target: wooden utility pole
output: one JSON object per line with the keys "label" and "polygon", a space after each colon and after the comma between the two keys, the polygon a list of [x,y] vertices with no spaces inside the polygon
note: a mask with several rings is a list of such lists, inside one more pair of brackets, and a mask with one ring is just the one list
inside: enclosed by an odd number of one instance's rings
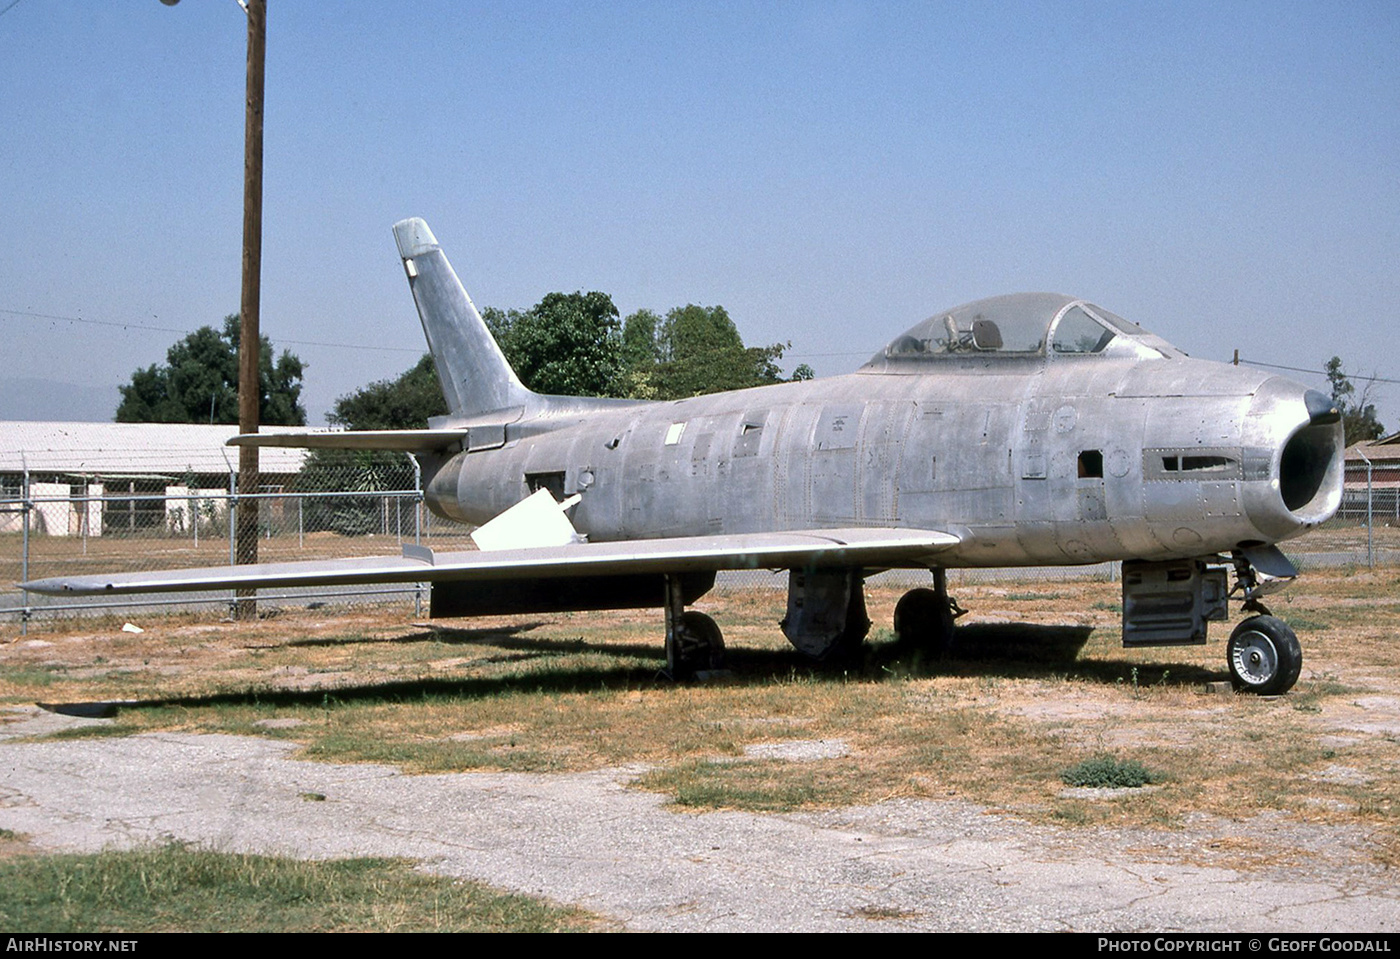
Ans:
{"label": "wooden utility pole", "polygon": [[[245,0],[248,25],[245,125],[245,160],[242,277],[239,355],[239,432],[245,434],[257,433],[260,425],[260,282],[262,223],[262,177],[266,0]],[[249,564],[258,562],[259,500],[248,497],[259,490],[259,455],[257,446],[241,446],[239,456],[238,499],[236,511],[236,563]],[[237,619],[256,618],[255,590],[241,590],[236,608]]]}

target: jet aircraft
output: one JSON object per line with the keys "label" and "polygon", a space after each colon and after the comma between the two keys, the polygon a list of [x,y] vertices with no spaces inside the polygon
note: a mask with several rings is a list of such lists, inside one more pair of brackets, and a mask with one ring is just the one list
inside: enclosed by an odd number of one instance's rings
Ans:
{"label": "jet aircraft", "polygon": [[864,578],[888,568],[927,568],[931,582],[902,596],[893,617],[899,640],[945,650],[962,610],[947,591],[946,569],[1122,562],[1122,633],[1126,647],[1205,643],[1209,621],[1227,619],[1230,595],[1250,614],[1230,634],[1226,658],[1236,688],[1263,694],[1284,693],[1298,679],[1302,654],[1295,633],[1266,609],[1261,598],[1297,575],[1276,544],[1328,520],[1340,502],[1343,478],[1341,415],[1328,396],[1271,373],[1192,358],[1133,323],[1082,299],[1045,292],[999,296],[939,312],[898,336],[853,374],[662,402],[540,395],[519,382],[425,222],[414,217],[395,224],[393,232],[449,408],[422,430],[238,436],[229,443],[410,451],[423,465],[425,502],[441,517],[476,525],[477,550],[447,554],[410,546],[398,557],[60,578],[22,584],[34,592],[94,594],[329,584],[430,582],[432,616],[659,607],[664,611],[667,669],[676,678],[721,665],[723,637],[711,617],[686,608],[713,586],[718,569],[765,568],[789,571],[784,633],[798,650],[821,661],[858,651],[870,626],[864,598]]}

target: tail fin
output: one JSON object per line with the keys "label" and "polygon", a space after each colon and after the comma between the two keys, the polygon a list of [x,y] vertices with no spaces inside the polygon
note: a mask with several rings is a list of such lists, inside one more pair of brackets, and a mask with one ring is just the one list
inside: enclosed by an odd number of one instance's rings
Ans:
{"label": "tail fin", "polygon": [[480,316],[424,219],[411,217],[395,224],[393,230],[447,404],[454,415],[470,415],[523,405],[532,393],[521,383]]}

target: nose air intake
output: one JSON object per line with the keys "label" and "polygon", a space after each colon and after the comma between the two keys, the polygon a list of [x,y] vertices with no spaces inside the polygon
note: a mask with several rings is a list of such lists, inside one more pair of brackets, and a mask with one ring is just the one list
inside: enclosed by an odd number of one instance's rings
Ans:
{"label": "nose air intake", "polygon": [[1344,438],[1340,408],[1328,397],[1317,390],[1308,390],[1303,399],[1310,420],[1288,438],[1281,455],[1279,482],[1284,505],[1302,522],[1309,524],[1323,522],[1334,513],[1341,499]]}

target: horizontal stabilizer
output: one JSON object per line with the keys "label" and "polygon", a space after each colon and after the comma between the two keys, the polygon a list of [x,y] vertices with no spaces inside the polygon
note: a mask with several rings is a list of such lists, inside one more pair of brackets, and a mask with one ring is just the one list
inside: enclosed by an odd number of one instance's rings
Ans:
{"label": "horizontal stabilizer", "polygon": [[226,442],[231,446],[280,447],[314,449],[380,450],[412,452],[447,449],[462,444],[468,436],[467,428],[443,429],[356,431],[330,431],[310,433],[257,433],[236,435]]}
{"label": "horizontal stabilizer", "polygon": [[680,573],[715,570],[831,567],[922,568],[931,566],[937,554],[959,543],[959,537],[941,531],[857,528],[690,537],[602,543],[577,543],[559,546],[358,559],[261,564],[129,574],[58,577],[20,584],[22,589],[50,595],[106,595],[241,588],[294,587],[429,582],[508,580],[521,577],[558,578],[646,573]]}

